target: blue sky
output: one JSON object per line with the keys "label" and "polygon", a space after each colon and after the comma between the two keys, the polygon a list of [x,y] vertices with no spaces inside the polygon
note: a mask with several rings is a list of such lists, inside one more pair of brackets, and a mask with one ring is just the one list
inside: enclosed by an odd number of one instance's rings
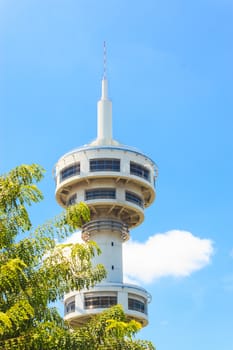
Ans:
{"label": "blue sky", "polygon": [[[153,159],[158,165],[157,198],[153,205],[146,211],[144,224],[132,231],[132,241],[126,250],[129,260],[136,270],[126,264],[127,273],[150,291],[153,299],[149,309],[150,325],[141,331],[140,337],[152,340],[159,350],[233,349],[233,225],[232,215],[233,203],[233,65],[233,0],[162,0],[129,1],[29,0],[0,0],[0,116],[1,120],[0,143],[0,172],[6,172],[18,164],[37,162],[48,170],[40,187],[44,192],[45,200],[31,211],[35,225],[60,212],[59,206],[55,203],[52,170],[59,157],[68,151],[93,140],[96,136],[96,103],[100,96],[100,85],[103,69],[102,58],[103,40],[107,41],[109,93],[113,103],[113,128],[114,138],[124,143],[138,148]],[[150,271],[146,281],[133,258],[139,246],[141,266]]]}

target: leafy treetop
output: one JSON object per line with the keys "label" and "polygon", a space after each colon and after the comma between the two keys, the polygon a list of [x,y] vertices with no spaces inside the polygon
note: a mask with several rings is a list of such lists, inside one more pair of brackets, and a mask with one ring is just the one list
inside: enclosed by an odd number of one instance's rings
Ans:
{"label": "leafy treetop", "polygon": [[75,331],[71,331],[69,324],[65,323],[55,307],[51,307],[51,303],[63,297],[64,293],[90,287],[104,278],[106,273],[102,265],[92,266],[91,261],[95,254],[100,254],[100,250],[93,241],[87,244],[56,244],[60,239],[65,237],[91,218],[88,207],[83,203],[75,204],[53,219],[34,229],[29,216],[28,207],[42,200],[43,196],[36,184],[43,178],[44,169],[34,163],[31,165],[22,165],[12,170],[7,174],[0,176],[0,349],[5,350],[69,350],[124,349],[133,350],[154,349],[153,345],[146,341],[134,340],[133,337],[141,326],[135,321],[128,322],[120,306],[110,309],[94,318],[85,326]]}

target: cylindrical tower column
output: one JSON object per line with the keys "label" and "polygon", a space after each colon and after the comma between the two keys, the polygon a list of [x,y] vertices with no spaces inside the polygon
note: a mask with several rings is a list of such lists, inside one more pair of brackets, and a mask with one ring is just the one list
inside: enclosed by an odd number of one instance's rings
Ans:
{"label": "cylindrical tower column", "polygon": [[114,220],[107,218],[102,218],[99,220],[95,220],[91,221],[83,226],[82,231],[82,237],[84,241],[92,240],[96,242],[101,250],[101,256],[96,256],[93,260],[93,264],[95,265],[100,263],[104,265],[107,273],[106,278],[100,283],[123,283],[123,274],[122,251],[122,243],[129,238],[129,234],[127,226],[120,221]]}

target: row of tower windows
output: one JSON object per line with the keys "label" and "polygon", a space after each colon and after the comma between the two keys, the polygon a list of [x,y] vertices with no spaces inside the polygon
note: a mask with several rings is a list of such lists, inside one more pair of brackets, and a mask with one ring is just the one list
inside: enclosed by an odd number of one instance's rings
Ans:
{"label": "row of tower windows", "polygon": [[[95,159],[91,159],[90,162],[90,172],[109,171],[120,172],[120,159],[108,158],[99,158]],[[130,174],[138,176],[147,180],[148,181],[150,181],[150,170],[140,164],[134,162],[130,162]],[[60,182],[61,182],[68,178],[76,175],[80,175],[80,163],[75,163],[77,164],[72,165],[61,170],[60,177]]]}
{"label": "row of tower windows", "polygon": [[75,301],[70,301],[72,302],[67,303],[65,309],[66,314],[70,313],[75,311]]}
{"label": "row of tower windows", "polygon": [[90,309],[103,308],[107,308],[113,306],[117,304],[117,296],[96,296],[86,297],[85,295],[85,299],[84,304],[85,309]]}
{"label": "row of tower windows", "polygon": [[[116,199],[116,191],[115,189],[107,188],[97,188],[99,189],[94,189],[86,190],[85,193],[85,201],[91,200],[102,199]],[[125,198],[127,202],[128,201],[137,205],[143,208],[143,201],[141,197],[134,193],[126,190],[125,194]],[[67,203],[68,206],[76,203],[77,197],[76,193],[69,198],[69,199]]]}
{"label": "row of tower windows", "polygon": [[126,201],[128,201],[133,203],[143,208],[143,202],[140,196],[139,196],[134,193],[127,191],[126,190],[125,197]]}
{"label": "row of tower windows", "polygon": [[115,171],[119,172],[120,170],[120,159],[112,159],[104,158],[102,159],[94,159],[90,160],[90,170],[91,172],[102,171]]}
{"label": "row of tower windows", "polygon": [[136,299],[130,298],[128,300],[128,309],[131,310],[139,311],[139,312],[147,314],[147,304],[143,302]]}
{"label": "row of tower windows", "polygon": [[80,173],[80,163],[77,163],[73,165],[65,168],[61,171],[60,176],[60,180],[61,182],[68,178],[73,176],[81,174]]}
{"label": "row of tower windows", "polygon": [[67,203],[68,206],[75,204],[77,199],[77,194],[76,193],[70,197]]}
{"label": "row of tower windows", "polygon": [[86,201],[90,200],[101,199],[115,199],[116,197],[116,191],[115,189],[105,188],[98,188],[100,189],[96,189],[86,190],[85,193],[85,199]]}
{"label": "row of tower windows", "polygon": [[[84,301],[84,308],[87,309],[107,308],[113,306],[117,304],[117,296],[107,295],[105,296],[85,296]],[[128,309],[136,311],[147,314],[147,303],[145,300],[144,302],[134,298],[130,297],[129,299],[128,297]],[[75,312],[75,302],[74,300],[66,304],[65,313],[67,314],[73,312]]]}
{"label": "row of tower windows", "polygon": [[130,162],[130,174],[138,176],[143,178],[147,180],[148,181],[150,181],[150,170],[145,167],[139,164],[134,162]]}

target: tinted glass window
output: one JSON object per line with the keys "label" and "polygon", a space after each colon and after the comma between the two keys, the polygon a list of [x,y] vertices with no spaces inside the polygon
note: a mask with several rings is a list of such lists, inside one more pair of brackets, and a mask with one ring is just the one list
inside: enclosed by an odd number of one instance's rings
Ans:
{"label": "tinted glass window", "polygon": [[102,308],[107,308],[117,304],[117,296],[85,296],[85,301],[84,303],[85,309]]}
{"label": "tinted glass window", "polygon": [[116,197],[116,191],[115,189],[107,188],[101,188],[97,189],[87,190],[85,193],[85,200],[102,199],[115,199]]}
{"label": "tinted glass window", "polygon": [[67,178],[71,177],[75,175],[79,175],[80,173],[80,163],[77,163],[73,165],[65,168],[63,169],[62,170],[60,174],[60,181],[64,181]]}
{"label": "tinted glass window", "polygon": [[145,167],[139,164],[134,162],[130,162],[130,173],[133,175],[135,175],[143,178],[149,181],[150,181],[150,171]]}
{"label": "tinted glass window", "polygon": [[66,315],[67,314],[75,311],[75,301],[73,301],[69,302],[67,305],[66,303],[65,310]]}
{"label": "tinted glass window", "polygon": [[128,201],[138,205],[138,206],[143,207],[143,202],[141,198],[141,197],[134,193],[127,191],[126,192],[125,196],[126,200],[127,201]]}
{"label": "tinted glass window", "polygon": [[104,171],[120,171],[120,159],[102,158],[101,159],[97,158],[99,159],[94,159],[90,160],[90,170],[91,172]]}
{"label": "tinted glass window", "polygon": [[146,303],[138,300],[137,299],[129,298],[128,301],[128,308],[129,310],[133,310],[141,312],[147,314],[147,307]]}
{"label": "tinted glass window", "polygon": [[75,194],[73,195],[69,198],[67,202],[67,206],[68,206],[72,205],[76,203],[77,195],[78,194]]}

